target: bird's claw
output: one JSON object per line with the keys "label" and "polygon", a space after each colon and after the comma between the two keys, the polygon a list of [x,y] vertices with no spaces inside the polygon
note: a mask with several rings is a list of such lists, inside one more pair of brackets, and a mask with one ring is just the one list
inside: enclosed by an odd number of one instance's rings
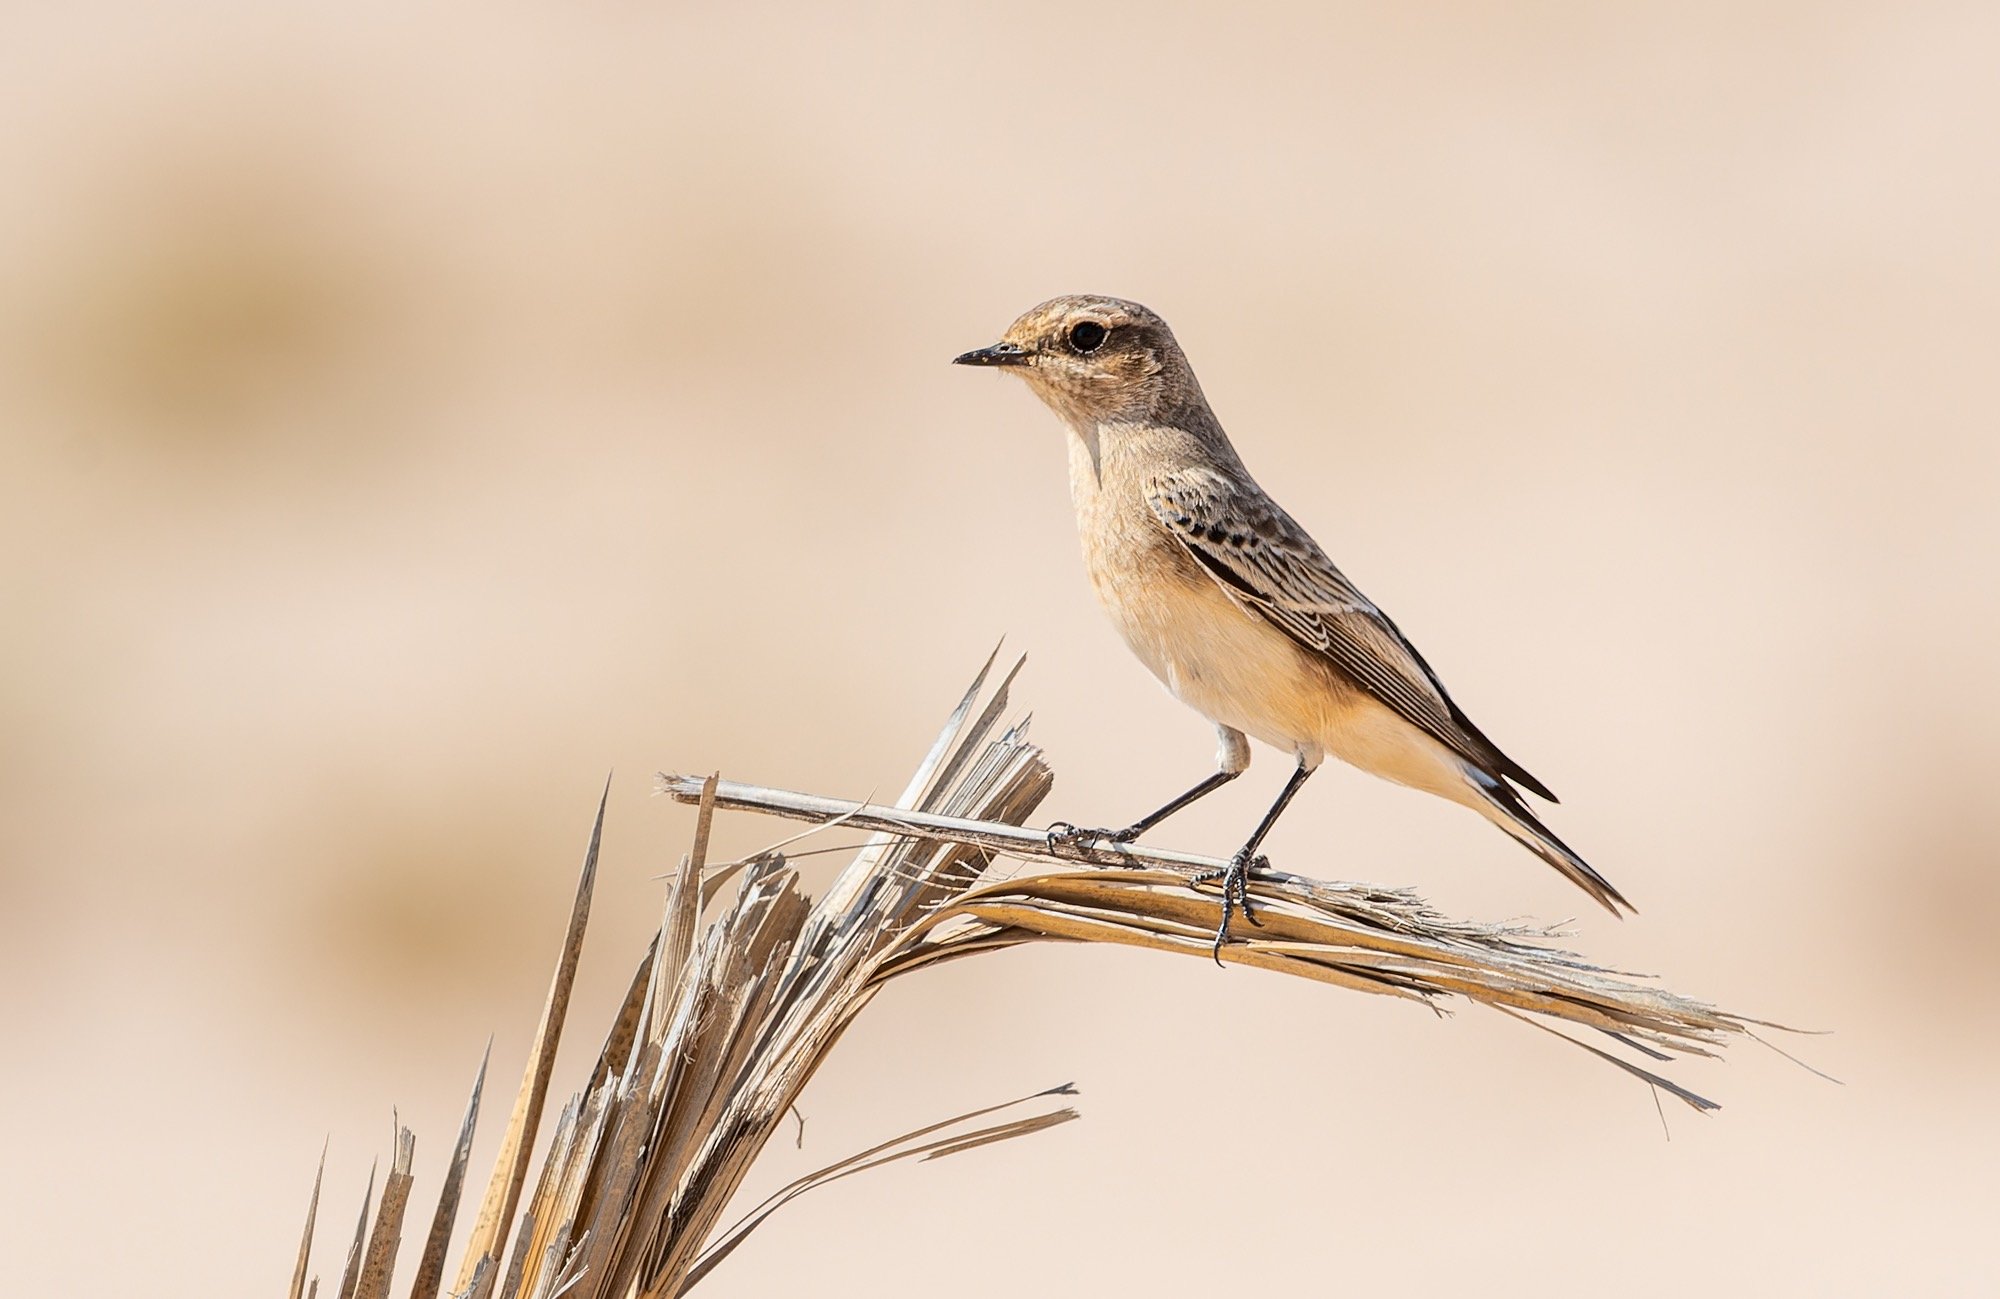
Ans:
{"label": "bird's claw", "polygon": [[1066,821],[1057,821],[1048,826],[1045,832],[1045,841],[1050,852],[1058,852],[1063,848],[1079,848],[1092,837],[1088,832]]}
{"label": "bird's claw", "polygon": [[1220,953],[1230,934],[1232,910],[1240,910],[1244,919],[1255,927],[1262,927],[1248,898],[1249,877],[1252,872],[1268,868],[1268,858],[1260,855],[1254,856],[1246,848],[1233,855],[1227,866],[1198,873],[1189,879],[1190,885],[1217,882],[1221,884],[1222,906],[1221,917],[1211,949],[1212,958],[1221,966]]}
{"label": "bird's claw", "polygon": [[1121,830],[1079,827],[1066,821],[1058,821],[1051,824],[1045,832],[1045,839],[1050,852],[1060,854],[1063,849],[1077,851],[1096,843],[1126,844],[1137,837],[1137,829],[1132,827]]}

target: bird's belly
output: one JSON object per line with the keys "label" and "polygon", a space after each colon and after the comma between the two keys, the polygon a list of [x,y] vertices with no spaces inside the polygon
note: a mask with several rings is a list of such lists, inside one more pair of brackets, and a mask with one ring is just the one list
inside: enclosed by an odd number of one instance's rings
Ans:
{"label": "bird's belly", "polygon": [[1109,574],[1092,574],[1104,610],[1131,649],[1175,697],[1209,718],[1290,753],[1318,755],[1331,711],[1344,704],[1346,693],[1281,631],[1236,604],[1206,574],[1154,578],[1138,588]]}

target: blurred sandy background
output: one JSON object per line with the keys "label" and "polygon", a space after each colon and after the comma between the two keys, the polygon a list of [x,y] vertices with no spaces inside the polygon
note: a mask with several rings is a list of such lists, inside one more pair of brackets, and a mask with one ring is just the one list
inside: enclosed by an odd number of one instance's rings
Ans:
{"label": "blurred sandy background", "polygon": [[[807,1150],[773,1149],[754,1189],[944,1114],[1074,1078],[1088,1121],[1033,1140],[843,1184],[787,1210],[702,1293],[1214,1294],[1246,1285],[1349,1294],[1994,1294],[2000,998],[1995,554],[2000,544],[2000,86],[1994,6],[1236,6],[1201,17],[1150,6],[413,6],[364,4],[12,7],[0,51],[0,686],[0,1248],[13,1294],[273,1294],[283,1284],[320,1142],[331,1134],[320,1270],[336,1263],[393,1104],[419,1132],[420,1198],[430,1195],[482,1043],[493,1033],[501,1114],[541,995],[599,783],[615,770],[599,911],[560,1087],[575,1088],[692,821],[650,792],[662,766],[855,796],[896,788],[995,639],[1031,656],[1018,694],[1060,775],[1047,816],[1121,822],[1208,769],[1212,737],[1133,665],[1093,608],[1074,553],[1059,427],[1017,384],[944,364],[1054,292],[1116,291],[1166,313],[1253,468],[1421,644],[1474,716],[1567,800],[1552,820],[1643,908],[1620,927],[1476,818],[1342,770],[1310,787],[1271,845],[1289,868],[1417,885],[1456,912],[1579,918],[1584,948],[1740,1010],[1837,1032],[1786,1044],[1846,1081],[1836,1088],[1757,1048],[1680,1074],[1727,1108],[1659,1119],[1643,1087],[1521,1026],[1114,951],[1033,951],[946,968],[879,1000],[806,1095]],[[1171,827],[1175,846],[1232,847],[1286,772],[1266,751],[1246,781]],[[723,847],[747,850],[789,827],[730,817]]]}

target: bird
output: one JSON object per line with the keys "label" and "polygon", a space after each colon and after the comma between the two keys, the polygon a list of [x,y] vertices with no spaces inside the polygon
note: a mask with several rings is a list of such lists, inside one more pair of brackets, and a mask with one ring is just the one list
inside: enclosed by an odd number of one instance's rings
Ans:
{"label": "bird", "polygon": [[1067,426],[1070,486],[1088,578],[1101,605],[1132,652],[1174,696],[1214,724],[1219,740],[1215,772],[1162,806],[1121,829],[1081,829],[1063,821],[1050,828],[1051,844],[1128,843],[1243,773],[1250,763],[1249,737],[1289,754],[1297,764],[1279,796],[1225,867],[1194,876],[1190,884],[1219,883],[1222,907],[1211,952],[1219,962],[1234,909],[1256,925],[1248,898],[1249,877],[1270,867],[1257,850],[1304,783],[1329,755],[1373,775],[1450,800],[1483,815],[1613,914],[1637,911],[1617,889],[1547,827],[1523,799],[1523,790],[1554,804],[1554,792],[1496,746],[1455,702],[1434,670],[1392,620],[1333,564],[1308,532],[1257,484],[1213,412],[1184,352],[1162,316],[1135,302],[1107,296],[1073,295],[1050,299],[1021,314],[995,344],[959,354],[953,364],[1000,369],[1019,377]]}

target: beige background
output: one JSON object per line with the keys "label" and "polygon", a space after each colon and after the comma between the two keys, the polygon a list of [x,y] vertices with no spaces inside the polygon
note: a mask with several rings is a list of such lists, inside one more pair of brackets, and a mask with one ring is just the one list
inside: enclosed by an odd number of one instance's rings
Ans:
{"label": "beige background", "polygon": [[[1965,1295],[1999,1290],[1995,764],[2000,328],[2000,11],[1989,5],[1250,5],[1194,15],[1151,5],[830,6],[826,8],[221,3],[14,7],[0,47],[0,653],[0,1247],[12,1294],[270,1294],[283,1283],[315,1158],[329,1133],[326,1272],[398,1105],[429,1193],[486,1035],[505,1086],[517,1073],[599,782],[616,770],[598,919],[561,1086],[574,1087],[691,824],[649,790],[670,766],[848,795],[895,789],[994,640],[1031,655],[1019,692],[1061,777],[1048,816],[1122,821],[1205,771],[1212,739],[1133,665],[1093,610],[1073,552],[1059,428],[1016,384],[944,364],[1054,292],[1117,291],[1165,312],[1258,475],[1415,637],[1477,719],[1567,800],[1551,819],[1643,908],[1621,927],[1474,817],[1341,770],[1311,785],[1271,845],[1287,867],[1408,884],[1469,915],[1577,916],[1584,948],[1739,1009],[1835,1033],[1788,1042],[1844,1087],[1755,1048],[1679,1075],[1726,1103],[1712,1119],[1655,1107],[1638,1084],[1494,1014],[1456,1016],[1117,951],[1033,951],[956,966],[900,986],[873,1007],[806,1096],[807,1150],[774,1149],[759,1187],[941,1114],[1075,1078],[1087,1121],[1031,1141],[846,1183],[791,1208],[711,1281],[713,1294],[1215,1294],[1250,1285],[1326,1293]],[[1285,772],[1267,751],[1246,780],[1172,828],[1173,845],[1221,851],[1239,839]],[[724,845],[748,849],[784,828],[732,818]]]}

